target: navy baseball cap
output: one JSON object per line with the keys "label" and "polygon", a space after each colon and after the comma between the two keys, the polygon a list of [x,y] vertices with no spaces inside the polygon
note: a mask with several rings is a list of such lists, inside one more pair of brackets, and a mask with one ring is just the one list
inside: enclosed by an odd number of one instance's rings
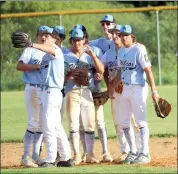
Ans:
{"label": "navy baseball cap", "polygon": [[58,26],[54,26],[53,29],[53,33],[51,33],[61,38],[65,39],[66,34],[65,36],[65,30],[63,26],[57,25]]}
{"label": "navy baseball cap", "polygon": [[68,33],[71,34],[74,29],[81,29],[85,34],[87,31],[84,25],[80,24],[78,24],[74,25],[74,26],[70,32]]}
{"label": "navy baseball cap", "polygon": [[37,33],[41,32],[48,33],[52,34],[53,30],[53,28],[51,28],[48,26],[41,26],[37,29]]}
{"label": "navy baseball cap", "polygon": [[80,29],[76,29],[72,30],[72,31],[70,39],[78,39],[83,40],[84,38],[84,32]]}
{"label": "navy baseball cap", "polygon": [[120,30],[120,33],[123,34],[132,34],[132,27],[129,25],[123,25]]}
{"label": "navy baseball cap", "polygon": [[120,31],[120,30],[122,26],[123,25],[119,25],[117,24],[113,27],[115,28],[109,29],[108,28],[108,32],[111,33],[114,31]]}
{"label": "navy baseball cap", "polygon": [[106,16],[103,16],[100,22],[100,23],[103,22],[107,22],[116,23],[115,19],[112,15],[108,14],[104,15]]}

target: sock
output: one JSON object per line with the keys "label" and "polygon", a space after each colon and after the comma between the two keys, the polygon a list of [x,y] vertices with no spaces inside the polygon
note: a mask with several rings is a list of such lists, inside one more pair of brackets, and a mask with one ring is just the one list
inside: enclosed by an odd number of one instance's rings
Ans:
{"label": "sock", "polygon": [[42,132],[36,132],[34,135],[33,148],[32,159],[35,160],[40,156],[40,148],[42,144],[43,135]]}
{"label": "sock", "polygon": [[79,147],[79,132],[78,131],[76,132],[70,132],[70,139],[74,153],[74,155],[79,154],[80,154]]}
{"label": "sock", "polygon": [[141,128],[140,129],[140,134],[142,149],[142,153],[146,155],[149,153],[149,131],[148,126],[146,126]]}
{"label": "sock", "polygon": [[28,131],[30,130],[26,130],[24,137],[24,150],[23,159],[24,159],[29,155],[30,149],[33,143],[34,136],[34,132]]}
{"label": "sock", "polygon": [[128,143],[130,147],[130,151],[133,153],[136,153],[137,152],[135,142],[135,136],[131,133],[131,129],[129,128],[124,128],[123,130]]}
{"label": "sock", "polygon": [[106,128],[102,129],[98,129],[98,135],[102,145],[102,152],[105,153],[108,151],[107,144],[107,135]]}
{"label": "sock", "polygon": [[83,131],[80,130],[80,139],[82,144],[83,150],[83,152],[86,153],[87,152],[85,138],[85,131],[81,130]]}
{"label": "sock", "polygon": [[93,154],[94,140],[95,136],[94,132],[85,132],[85,140],[86,144],[87,154],[93,155],[91,154]]}

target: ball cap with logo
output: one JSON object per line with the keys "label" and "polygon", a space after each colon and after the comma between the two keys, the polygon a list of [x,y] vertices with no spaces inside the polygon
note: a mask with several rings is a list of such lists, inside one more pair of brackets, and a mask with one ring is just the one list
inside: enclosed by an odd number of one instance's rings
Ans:
{"label": "ball cap with logo", "polygon": [[103,22],[107,22],[116,23],[115,19],[112,15],[108,14],[107,14],[103,16],[100,22],[100,23]]}
{"label": "ball cap with logo", "polygon": [[70,39],[76,39],[83,40],[84,38],[84,34],[82,30],[80,29],[76,29],[72,30],[72,31]]}
{"label": "ball cap with logo", "polygon": [[43,25],[45,26],[41,26],[37,29],[37,33],[42,33],[40,32],[52,34],[53,30],[53,28],[51,28],[48,26]]}
{"label": "ball cap with logo", "polygon": [[78,24],[74,25],[74,26],[70,32],[68,33],[71,34],[74,29],[81,29],[85,34],[87,31],[84,25],[80,24]]}
{"label": "ball cap with logo", "polygon": [[108,30],[109,33],[113,33],[113,31],[120,31],[120,30],[122,26],[123,25],[118,25],[118,24],[114,26],[114,28]]}
{"label": "ball cap with logo", "polygon": [[54,26],[53,29],[53,34],[59,36],[61,38],[65,39],[66,34],[65,36],[65,30],[63,26],[57,25],[58,26]]}
{"label": "ball cap with logo", "polygon": [[130,25],[123,25],[120,30],[120,33],[123,34],[128,34],[129,35],[133,33],[132,28]]}

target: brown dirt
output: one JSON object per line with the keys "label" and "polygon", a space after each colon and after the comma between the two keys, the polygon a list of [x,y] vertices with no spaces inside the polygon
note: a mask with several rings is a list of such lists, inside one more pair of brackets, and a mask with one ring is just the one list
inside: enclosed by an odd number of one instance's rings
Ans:
{"label": "brown dirt", "polygon": [[[150,166],[161,167],[177,167],[177,138],[150,138],[150,152],[152,160],[151,163],[145,165],[150,167],[152,167]],[[20,160],[23,152],[23,144],[21,143],[2,143],[1,146],[1,168],[21,168],[20,164]],[[108,140],[108,146],[110,153],[114,159],[118,157],[120,155],[118,145],[118,141],[116,140]],[[102,151],[101,145],[99,140],[96,140],[95,143],[94,153],[96,158],[100,159],[102,158],[101,153],[102,153],[101,149]],[[99,163],[101,164],[96,164],[99,165],[114,165],[114,163]],[[45,157],[45,151],[42,152],[42,157]],[[81,165],[85,165],[87,164],[83,164]]]}

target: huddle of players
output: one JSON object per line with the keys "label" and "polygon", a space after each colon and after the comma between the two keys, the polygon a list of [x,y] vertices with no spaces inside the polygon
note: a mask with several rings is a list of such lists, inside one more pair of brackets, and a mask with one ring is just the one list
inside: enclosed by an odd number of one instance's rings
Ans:
{"label": "huddle of players", "polygon": [[[122,114],[119,106],[121,102],[119,93],[113,89],[117,86],[118,70],[119,66],[118,59],[118,52],[123,45],[120,38],[121,34],[128,35],[132,34],[131,26],[127,25],[122,26],[116,24],[114,17],[108,14],[103,16],[100,22],[104,33],[105,37],[89,41],[89,35],[86,29],[83,25],[76,24],[70,32],[70,40],[71,48],[67,49],[62,46],[62,42],[65,38],[65,31],[63,26],[56,26],[52,28],[46,26],[42,26],[37,29],[37,42],[25,49],[20,58],[17,66],[17,70],[24,71],[23,79],[26,84],[25,93],[25,98],[28,121],[28,126],[24,138],[24,153],[21,160],[21,164],[27,167],[56,167],[69,167],[80,164],[81,162],[92,163],[99,163],[100,161],[96,159],[93,152],[95,131],[95,123],[97,127],[98,134],[102,147],[102,162],[112,162],[113,160],[108,150],[107,141],[107,135],[104,117],[103,106],[95,107],[93,101],[92,92],[101,92],[100,82],[104,73],[104,77],[111,99],[111,107],[116,133],[118,138],[121,155],[113,162],[126,164],[135,163],[147,163],[151,160],[149,155],[148,146],[146,154],[142,154],[145,147],[145,143],[141,142],[140,135],[142,133],[137,125],[133,116],[128,118],[129,125],[126,131],[122,126]],[[65,77],[64,72],[65,63],[66,61],[70,69],[81,68],[87,68],[89,72],[90,86],[77,86],[70,72]],[[61,122],[64,109],[62,105],[65,107],[69,123],[69,136],[74,156],[72,160],[70,146]],[[44,161],[39,157],[40,147],[43,138],[45,142],[47,151]],[[33,143],[33,151],[32,158],[29,157],[29,149]],[[83,147],[83,155],[81,156],[79,148],[80,139]],[[139,48],[145,48],[142,44],[137,44]],[[64,86],[64,95],[63,97],[61,91]],[[60,158],[57,158],[57,151]],[[131,119],[133,124],[129,123]]]}

